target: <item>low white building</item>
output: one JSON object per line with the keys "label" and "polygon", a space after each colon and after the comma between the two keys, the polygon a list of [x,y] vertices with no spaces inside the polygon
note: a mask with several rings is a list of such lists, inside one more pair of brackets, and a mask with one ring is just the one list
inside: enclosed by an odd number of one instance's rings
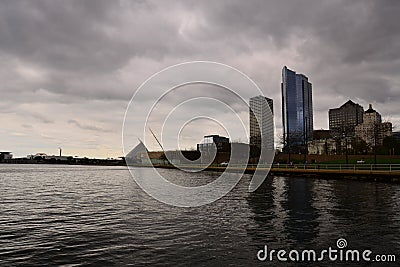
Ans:
{"label": "low white building", "polygon": [[329,155],[336,154],[338,150],[338,145],[336,141],[332,138],[327,138],[329,139],[325,139],[313,140],[308,142],[308,154],[321,155]]}

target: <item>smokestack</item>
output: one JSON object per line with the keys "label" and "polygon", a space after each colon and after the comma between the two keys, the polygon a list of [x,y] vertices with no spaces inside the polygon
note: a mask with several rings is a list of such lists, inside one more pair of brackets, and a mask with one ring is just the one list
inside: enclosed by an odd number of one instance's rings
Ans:
{"label": "smokestack", "polygon": [[62,149],[63,148],[59,147],[59,155],[61,158],[62,154]]}

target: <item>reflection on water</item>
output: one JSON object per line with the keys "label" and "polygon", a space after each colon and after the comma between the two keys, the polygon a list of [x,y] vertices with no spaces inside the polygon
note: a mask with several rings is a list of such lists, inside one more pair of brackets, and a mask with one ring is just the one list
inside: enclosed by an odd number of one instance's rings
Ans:
{"label": "reflection on water", "polygon": [[[378,184],[355,181],[307,179],[303,178],[269,177],[256,193],[247,193],[250,176],[246,175],[228,195],[212,204],[196,208],[177,208],[160,203],[146,195],[134,182],[125,168],[114,167],[21,165],[0,165],[0,266],[21,265],[101,265],[114,266],[151,264],[156,265],[212,265],[231,266],[266,265],[271,263],[257,261],[256,252],[266,244],[272,249],[312,249],[321,250],[334,245],[339,237],[347,238],[349,248],[360,249],[370,249],[375,253],[397,254],[400,248],[400,186],[391,184]],[[160,170],[174,181],[194,185],[214,180],[219,174],[209,173],[188,174],[177,170]],[[332,266],[330,262],[325,262],[325,266]]]}

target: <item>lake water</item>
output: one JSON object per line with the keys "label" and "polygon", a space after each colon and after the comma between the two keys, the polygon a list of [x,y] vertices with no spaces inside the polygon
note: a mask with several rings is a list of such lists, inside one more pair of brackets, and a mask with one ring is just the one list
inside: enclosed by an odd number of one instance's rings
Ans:
{"label": "lake water", "polygon": [[[295,266],[296,264],[281,263],[277,260],[261,262],[257,258],[257,252],[266,245],[272,249],[310,249],[321,250],[336,246],[337,239],[346,238],[349,248],[361,250],[369,249],[375,254],[397,254],[397,263],[384,263],[380,266],[397,266],[400,259],[400,185],[367,182],[286,177],[268,177],[261,189],[255,193],[246,192],[250,176],[246,175],[228,195],[210,205],[194,208],[181,208],[169,206],[152,199],[137,186],[125,167],[33,165],[2,165],[0,167],[0,266],[52,266],[56,265],[73,266],[163,266],[167,265],[180,266],[268,266]],[[218,173],[205,172],[196,174],[164,169],[159,171],[181,183],[201,184],[216,178]],[[349,265],[348,262],[323,262],[308,264],[315,266]]]}

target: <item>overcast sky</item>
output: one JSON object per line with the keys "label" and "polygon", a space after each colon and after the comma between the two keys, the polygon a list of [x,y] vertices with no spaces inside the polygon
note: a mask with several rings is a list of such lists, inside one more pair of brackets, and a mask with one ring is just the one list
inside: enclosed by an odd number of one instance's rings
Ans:
{"label": "overcast sky", "polygon": [[[313,85],[314,117],[315,129],[328,128],[328,109],[337,107],[350,99],[366,107],[371,102],[384,118],[390,119],[396,126],[400,121],[400,33],[400,0],[361,0],[231,1],[107,1],[30,1],[0,1],[0,150],[12,151],[16,157],[39,152],[56,154],[59,146],[63,147],[64,154],[94,157],[116,157],[122,155],[121,134],[123,116],[129,101],[137,87],[154,73],[174,64],[195,60],[215,61],[230,65],[249,75],[259,86],[265,95],[274,99],[276,131],[281,131],[281,101],[280,92],[281,70],[284,65],[307,76]],[[198,120],[204,131],[224,133],[218,126]],[[190,142],[183,145],[190,147]]]}

